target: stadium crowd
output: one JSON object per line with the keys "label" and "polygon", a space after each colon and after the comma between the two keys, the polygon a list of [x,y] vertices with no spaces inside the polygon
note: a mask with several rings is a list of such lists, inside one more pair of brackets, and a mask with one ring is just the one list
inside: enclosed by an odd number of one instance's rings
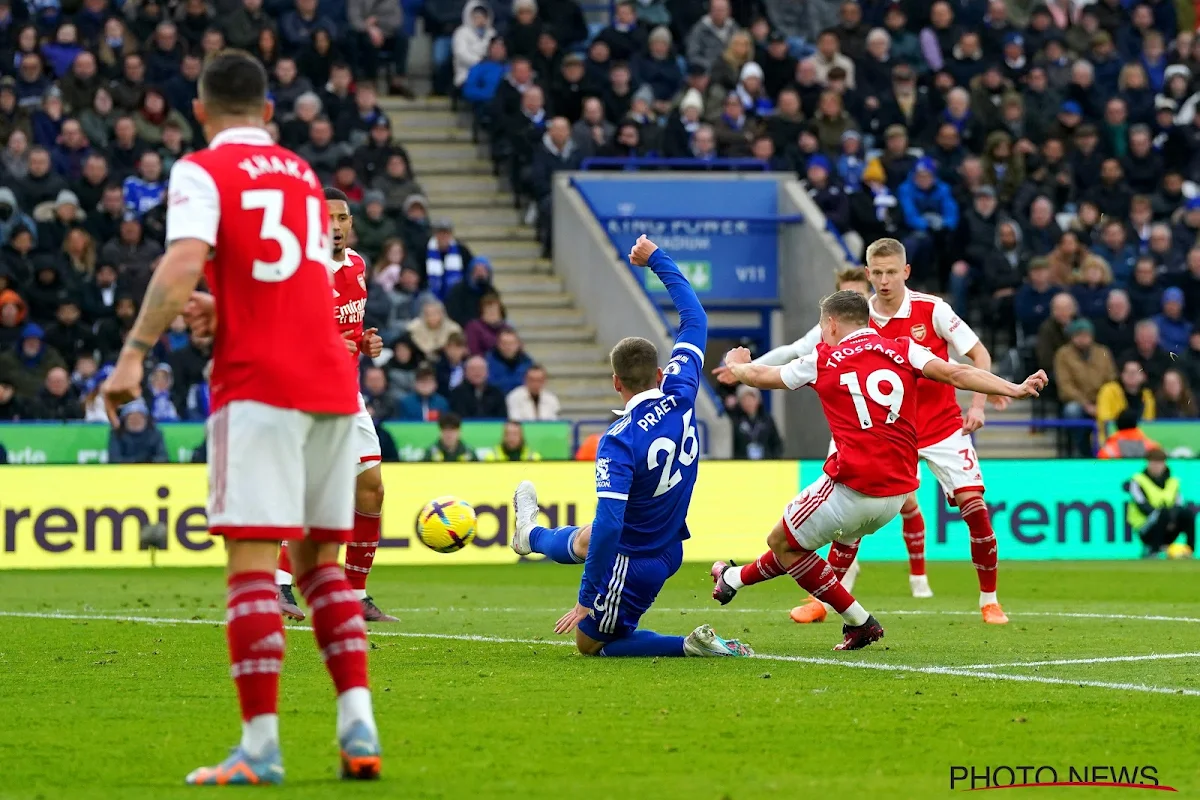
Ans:
{"label": "stadium crowd", "polygon": [[[546,372],[528,357],[494,286],[490,261],[456,238],[451,220],[431,217],[431,208],[377,99],[380,85],[397,94],[409,94],[404,78],[409,33],[396,0],[348,0],[317,4],[316,0],[187,0],[167,3],[106,0],[0,2],[0,420],[106,420],[97,389],[121,348],[164,247],[167,178],[174,161],[205,142],[191,108],[206,57],[230,45],[256,52],[272,74],[273,135],[311,163],[322,180],[343,190],[352,199],[356,217],[354,247],[367,261],[370,280],[365,326],[378,328],[386,344],[383,357],[363,367],[363,389],[376,420],[433,420],[450,410],[462,419],[556,419],[559,402],[546,387]],[[211,340],[191,335],[180,318],[150,356],[144,405],[124,409],[119,434],[149,440],[139,451],[157,459],[154,423],[206,418]]]}
{"label": "stadium crowd", "polygon": [[[622,0],[609,25],[591,34],[574,4],[549,0],[515,0],[511,17],[498,15],[492,3],[467,2],[451,48],[453,83],[490,137],[497,174],[506,175],[548,248],[551,176],[592,156],[690,158],[687,169],[725,168],[722,158],[750,157],[770,170],[794,172],[853,252],[883,235],[904,240],[914,268],[913,286],[947,295],[959,314],[977,323],[994,351],[1011,352],[1013,372],[1043,367],[1053,376],[1057,402],[1048,411],[1098,422],[1102,438],[1123,408],[1134,407],[1143,419],[1198,416],[1190,387],[1200,386],[1200,120],[1200,47],[1191,4],[1160,0],[1034,1],[981,0],[878,2],[842,0]],[[1090,452],[1090,436],[1071,435],[1071,452]]]}

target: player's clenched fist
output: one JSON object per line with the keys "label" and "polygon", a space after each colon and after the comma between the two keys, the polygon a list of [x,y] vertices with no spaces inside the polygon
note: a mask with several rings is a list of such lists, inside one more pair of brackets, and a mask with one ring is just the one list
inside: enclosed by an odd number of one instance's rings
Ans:
{"label": "player's clenched fist", "polygon": [[730,350],[726,355],[724,359],[725,366],[731,366],[737,364],[747,364],[751,363],[751,355],[749,350],[744,347],[737,347]]}
{"label": "player's clenched fist", "polygon": [[360,345],[361,351],[372,359],[381,355],[383,347],[383,341],[377,332],[377,328],[369,328],[364,330]]}
{"label": "player's clenched fist", "polygon": [[183,317],[191,332],[197,336],[205,337],[214,335],[217,324],[215,310],[215,302],[213,296],[208,293],[196,291],[191,296],[183,311]]}
{"label": "player's clenched fist", "polygon": [[636,266],[647,266],[649,260],[658,247],[643,234],[638,238],[629,255],[629,259],[632,264]]}

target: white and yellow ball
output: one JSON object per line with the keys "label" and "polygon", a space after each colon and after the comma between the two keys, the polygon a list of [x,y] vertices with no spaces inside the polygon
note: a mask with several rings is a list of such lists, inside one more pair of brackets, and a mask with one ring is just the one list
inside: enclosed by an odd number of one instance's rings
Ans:
{"label": "white and yellow ball", "polygon": [[1175,560],[1187,559],[1193,557],[1193,551],[1186,543],[1179,542],[1168,545],[1167,552],[1168,558]]}
{"label": "white and yellow ball", "polygon": [[461,499],[451,496],[442,496],[428,502],[421,511],[416,524],[416,536],[423,544],[438,553],[450,553],[458,551],[469,545],[476,535],[476,514],[472,506]]}

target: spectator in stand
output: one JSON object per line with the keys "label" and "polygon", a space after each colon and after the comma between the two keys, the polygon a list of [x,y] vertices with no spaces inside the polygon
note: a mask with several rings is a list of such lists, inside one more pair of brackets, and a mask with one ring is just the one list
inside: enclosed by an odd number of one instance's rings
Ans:
{"label": "spectator in stand", "polygon": [[743,385],[737,387],[736,396],[737,402],[730,415],[734,435],[733,458],[739,460],[753,460],[776,459],[782,457],[783,443],[771,415],[763,408],[761,393],[758,389]]}
{"label": "spectator in stand", "polygon": [[1160,386],[1164,373],[1172,366],[1172,357],[1160,344],[1158,325],[1153,320],[1143,319],[1136,324],[1134,330],[1134,349],[1122,355],[1122,360],[1138,360],[1148,378],[1150,387],[1154,389]]}
{"label": "spectator in stand", "polygon": [[64,189],[55,199],[52,211],[48,217],[39,222],[37,234],[39,249],[45,252],[57,252],[62,250],[64,242],[69,232],[83,223],[85,215],[81,208],[79,199],[75,193]]}
{"label": "spectator in stand", "polygon": [[1110,352],[1123,355],[1134,347],[1134,321],[1131,315],[1132,308],[1127,293],[1121,289],[1113,289],[1109,293],[1105,303],[1105,314],[1093,320],[1096,326],[1096,341],[1109,348]]}
{"label": "spectator in stand", "polygon": [[495,347],[486,356],[490,383],[495,386],[506,396],[523,384],[525,374],[533,364],[532,359],[524,352],[521,340],[516,331],[506,328],[499,332]]}
{"label": "spectator in stand", "polygon": [[507,328],[505,307],[497,294],[484,295],[480,300],[478,317],[467,324],[465,334],[471,355],[485,355],[496,346],[499,332]]}
{"label": "spectator in stand", "polygon": [[36,261],[35,281],[25,289],[25,293],[28,300],[30,320],[43,326],[49,324],[54,317],[59,304],[68,298],[69,290],[56,264],[49,257],[40,256]]}
{"label": "spectator in stand", "polygon": [[47,371],[41,388],[31,403],[33,417],[40,420],[59,421],[82,420],[84,416],[83,409],[71,384],[67,370],[61,366],[55,366]]}
{"label": "spectator in stand", "polygon": [[155,423],[180,421],[180,415],[175,403],[174,378],[172,369],[168,363],[158,363],[149,375],[149,405],[150,415]]}
{"label": "spectator in stand", "polygon": [[832,167],[828,158],[818,153],[807,161],[805,187],[810,197],[824,215],[826,220],[839,234],[849,229],[850,211],[848,198],[839,186],[830,183]]}
{"label": "spectator in stand", "polygon": [[365,370],[362,381],[362,395],[369,413],[374,421],[379,422],[392,419],[397,416],[397,410],[392,399],[387,375],[384,370],[378,367],[372,366]]}
{"label": "spectator in stand", "polygon": [[16,285],[27,285],[31,281],[35,271],[35,261],[34,250],[36,246],[36,240],[34,231],[23,224],[19,224],[11,229],[8,242],[0,253],[0,261]]}
{"label": "spectator in stand", "polygon": [[422,307],[430,300],[437,301],[432,295],[420,289],[420,275],[416,268],[405,260],[402,241],[390,240],[377,264],[368,291],[366,315],[372,326],[377,328],[387,347],[405,333],[410,323],[420,317]]}
{"label": "spectator in stand", "polygon": [[[1054,362],[1054,375],[1058,396],[1063,405],[1063,417],[1069,419],[1097,419],[1097,400],[1100,389],[1104,384],[1117,378],[1112,353],[1094,341],[1094,325],[1087,319],[1075,319],[1067,326],[1066,331],[1069,341],[1056,351]],[[1083,427],[1068,430],[1069,450],[1066,455],[1091,456],[1089,431]]]}
{"label": "spectator in stand", "polygon": [[1107,264],[1096,256],[1087,254],[1079,271],[1075,276],[1071,291],[1076,300],[1080,315],[1093,320],[1104,316],[1108,297],[1111,290],[1112,278]]}
{"label": "spectator in stand", "polygon": [[445,307],[441,301],[431,298],[422,307],[420,317],[409,324],[408,331],[414,343],[427,357],[435,358],[451,334],[463,332],[461,327],[446,316]]}
{"label": "spectator in stand", "polygon": [[449,336],[435,367],[438,393],[448,397],[450,393],[462,383],[464,376],[465,364],[469,354],[464,336],[456,333]]}
{"label": "spectator in stand", "polygon": [[188,388],[185,405],[187,413],[186,420],[193,422],[199,422],[207,419],[211,410],[211,392],[210,383],[212,364],[210,360],[204,367],[202,379]]}
{"label": "spectator in stand", "polygon": [[1181,369],[1173,367],[1164,374],[1161,387],[1155,398],[1156,419],[1195,419],[1200,413],[1187,378]]}
{"label": "spectator in stand", "polygon": [[[551,120],[533,152],[531,172],[531,184],[537,211],[538,235],[543,245],[543,256],[548,257],[550,247],[553,175],[559,171],[577,171],[582,164],[583,154],[572,140],[570,122],[564,117],[557,117]],[[607,154],[602,149],[600,155]]]}
{"label": "spectator in stand", "polygon": [[1160,343],[1167,352],[1173,355],[1180,355],[1186,350],[1188,340],[1194,327],[1184,316],[1184,294],[1182,289],[1172,286],[1163,292],[1162,311],[1153,318],[1159,332]]}
{"label": "spectator in stand", "polygon": [[10,379],[0,374],[0,422],[8,422],[19,421],[30,418],[30,411],[26,401],[16,396],[15,389]]}
{"label": "spectator in stand", "polygon": [[498,36],[493,36],[488,43],[486,58],[472,66],[460,88],[463,98],[472,106],[476,121],[480,127],[486,130],[491,129],[493,121],[492,107],[498,90],[508,71],[508,54],[504,40]]}
{"label": "spectator in stand", "polygon": [[331,184],[334,171],[341,159],[352,158],[353,150],[351,144],[343,141],[335,141],[333,125],[327,117],[319,117],[312,122],[309,131],[309,141],[298,148],[296,153],[312,166],[323,184]]}
{"label": "spectator in stand", "polygon": [[1116,431],[1106,439],[1097,452],[1097,457],[1101,459],[1130,458],[1144,458],[1152,450],[1159,449],[1159,445],[1148,437],[1139,427],[1140,420],[1135,409],[1128,409],[1121,412],[1116,419]]}
{"label": "spectator in stand", "polygon": [[1097,408],[1096,417],[1099,440],[1102,441],[1113,432],[1109,426],[1115,423],[1118,416],[1127,409],[1132,410],[1140,420],[1156,420],[1156,402],[1154,394],[1147,384],[1146,375],[1139,362],[1133,359],[1123,359],[1117,379],[1104,384],[1098,394],[1096,404]]}
{"label": "spectator in stand", "polygon": [[82,307],[84,318],[90,323],[95,324],[101,320],[115,315],[115,304],[117,296],[117,272],[114,266],[102,263],[97,265],[93,279],[85,283],[82,289]]}
{"label": "spectator in stand", "polygon": [[466,330],[472,321],[480,316],[480,302],[484,296],[497,294],[493,282],[493,273],[490,261],[483,257],[475,257],[470,262],[467,279],[459,282],[453,286],[447,294],[445,303],[449,317]]}
{"label": "spectator in stand", "polygon": [[9,244],[14,230],[19,225],[31,232],[36,230],[36,224],[32,218],[23,212],[12,189],[8,187],[0,187],[0,246]]}
{"label": "spectator in stand", "polygon": [[[982,286],[990,300],[988,307],[995,327],[1009,332],[1015,338],[1016,312],[1016,298],[1028,260],[1028,254],[1023,248],[1020,225],[1014,220],[1004,219],[996,227],[993,252],[983,259]],[[963,278],[952,268],[949,285],[951,290],[955,311],[962,317],[968,314],[968,291],[976,273],[969,273]],[[1043,291],[1049,292],[1048,285]]]}
{"label": "spectator in stand", "polygon": [[120,425],[110,432],[108,447],[108,464],[118,464],[167,463],[168,457],[165,442],[161,431],[151,423],[146,404],[143,400],[137,399],[122,406],[119,412]]}
{"label": "spectator in stand", "polygon": [[1118,219],[1108,219],[1103,224],[1099,244],[1093,244],[1091,249],[1094,254],[1104,259],[1109,265],[1116,283],[1120,286],[1126,286],[1132,280],[1137,256],[1137,252],[1133,245],[1128,244],[1125,223]]}
{"label": "spectator in stand", "polygon": [[708,11],[688,32],[686,44],[687,62],[702,65],[707,69],[711,69],[721,56],[734,33],[739,30],[738,24],[732,19],[728,0],[711,0]]}
{"label": "spectator in stand", "polygon": [[94,353],[96,349],[96,338],[91,325],[82,321],[80,303],[75,294],[68,294],[55,311],[55,322],[47,327],[44,340],[47,346],[59,352],[68,364],[74,364],[82,355]]}
{"label": "spectator in stand", "polygon": [[441,300],[445,300],[451,288],[462,280],[465,267],[474,259],[469,247],[455,238],[453,222],[447,218],[441,218],[433,222],[433,237],[429,240],[426,251],[425,268],[429,291]]}
{"label": "spectator in stand", "polygon": [[180,131],[184,142],[189,144],[193,138],[192,128],[185,116],[178,110],[170,108],[164,94],[156,88],[147,88],[143,93],[138,114],[135,118],[135,125],[139,139],[152,147],[163,144],[166,127],[174,124]]}
{"label": "spectator in stand", "polygon": [[936,253],[940,252],[947,236],[958,227],[959,210],[948,186],[936,177],[936,166],[931,159],[921,158],[908,179],[899,187],[898,198],[907,232],[904,242],[911,264],[922,266],[921,273],[913,276],[915,284],[928,283],[937,278]]}
{"label": "spectator in stand", "polygon": [[29,149],[28,172],[22,180],[13,182],[21,206],[30,212],[42,203],[53,202],[60,192],[67,188],[66,179],[52,170],[52,157],[45,147],[37,146]]}
{"label": "spectator in stand", "polygon": [[1135,318],[1146,318],[1154,316],[1161,310],[1163,290],[1158,274],[1158,269],[1152,256],[1142,255],[1138,259],[1135,265],[1132,284],[1128,288]]}
{"label": "spectator in stand", "polygon": [[346,5],[347,19],[353,40],[354,50],[358,56],[361,73],[367,80],[377,80],[385,63],[393,70],[390,85],[394,93],[408,97],[412,96],[405,82],[409,48],[409,38],[403,27],[404,17],[403,6],[394,0],[348,0]]}
{"label": "spectator in stand", "polygon": [[1170,226],[1163,223],[1158,223],[1151,226],[1148,244],[1148,254],[1153,257],[1160,272],[1173,277],[1184,271],[1185,253],[1174,245]]}
{"label": "spectator in stand", "polygon": [[[403,243],[396,237],[397,233],[395,222],[386,215],[385,199],[382,191],[370,190],[363,193],[362,204],[362,212],[354,216],[353,232],[356,240],[355,245],[356,250],[366,255],[369,264],[378,265],[386,244],[395,241],[403,253]],[[401,261],[396,261],[397,267]]]}
{"label": "spectator in stand", "polygon": [[506,406],[509,419],[521,421],[549,421],[558,420],[561,406],[560,401],[554,393],[546,389],[547,373],[544,367],[536,363],[531,365],[525,373],[523,385],[511,390],[506,397]]}
{"label": "spectator in stand", "polygon": [[163,202],[166,191],[166,182],[163,178],[161,158],[157,152],[146,150],[139,159],[137,174],[125,179],[123,186],[125,208],[140,219],[151,209]]}
{"label": "spectator in stand", "polygon": [[231,48],[249,50],[257,43],[260,32],[275,25],[274,21],[263,9],[263,0],[241,0],[241,7],[225,18],[221,27],[227,43]]}
{"label": "spectator in stand", "polygon": [[27,311],[26,304],[17,292],[11,289],[0,290],[0,360],[6,351],[16,349],[20,343]]}
{"label": "spectator in stand", "polygon": [[497,462],[542,461],[542,456],[538,452],[529,447],[525,440],[523,428],[520,421],[510,420],[506,421],[503,427],[501,440],[498,446],[487,451],[484,461]]}
{"label": "spectator in stand", "polygon": [[462,419],[456,414],[449,411],[439,416],[436,420],[439,430],[439,438],[425,451],[422,460],[428,462],[470,462],[478,460],[474,452],[461,441],[461,433]]}
{"label": "spectator in stand", "polygon": [[102,319],[96,325],[98,347],[102,363],[115,363],[116,359],[137,316],[137,304],[133,297],[126,293],[121,293],[116,295],[113,307],[113,316]]}
{"label": "spectator in stand", "polygon": [[450,412],[450,405],[446,398],[437,392],[437,382],[433,368],[425,364],[417,368],[413,385],[413,391],[401,400],[399,408],[399,419],[406,421],[422,421],[427,422],[436,421],[447,416],[453,416]]}
{"label": "spectator in stand", "polygon": [[488,4],[479,0],[472,0],[464,5],[462,13],[462,24],[455,30],[451,40],[453,61],[453,82],[456,89],[462,91],[471,70],[487,56],[490,42],[498,35],[493,25],[492,11]]}
{"label": "spectator in stand", "polygon": [[451,409],[463,419],[503,419],[506,415],[504,394],[495,386],[489,383],[488,361],[480,356],[471,356],[466,363],[463,383],[451,392],[450,399]]}
{"label": "spectator in stand", "polygon": [[[371,183],[371,188],[383,194],[385,207],[388,215],[395,218],[406,214],[411,207],[410,201],[422,203],[422,212],[427,209],[421,186],[411,175],[407,156],[398,150],[394,150],[386,156],[383,174],[377,175]],[[422,253],[426,245],[422,239]]]}
{"label": "spectator in stand", "polygon": [[43,386],[51,370],[64,368],[66,365],[59,353],[45,344],[43,328],[33,323],[27,323],[22,329],[19,343],[16,349],[0,352],[0,375],[12,383],[19,397],[28,399],[36,395]]}
{"label": "spectator in stand", "polygon": [[1036,344],[1037,366],[1053,378],[1056,358],[1058,351],[1069,343],[1070,335],[1066,329],[1077,316],[1077,305],[1073,297],[1065,291],[1061,291],[1051,299],[1049,316],[1038,329]]}

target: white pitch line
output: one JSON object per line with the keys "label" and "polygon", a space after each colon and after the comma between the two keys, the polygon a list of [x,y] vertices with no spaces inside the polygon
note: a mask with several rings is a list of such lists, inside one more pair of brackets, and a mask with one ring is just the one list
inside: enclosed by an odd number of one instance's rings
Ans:
{"label": "white pitch line", "polygon": [[[1063,679],[1040,676],[1014,675],[982,671],[959,667],[917,666],[846,660],[823,657],[812,657],[765,654],[756,654],[753,658],[761,660],[897,672],[1060,685],[1072,685],[1123,691],[1192,696],[1200,697],[1200,690],[1153,686],[1142,684]],[[163,625],[188,624],[223,626],[224,620],[206,620],[109,615],[91,615],[0,611],[0,617],[44,619],[132,622]],[[379,636],[475,642],[561,646],[574,646],[571,641],[494,637],[465,634],[446,634],[382,631],[371,629],[368,635]],[[287,626],[294,630],[310,630],[309,626]]]}
{"label": "white pitch line", "polygon": [[1071,665],[1147,661],[1200,658],[1200,651],[1189,653],[1178,653],[1156,654],[1069,659],[966,665],[957,668],[977,670],[1003,668]]}

